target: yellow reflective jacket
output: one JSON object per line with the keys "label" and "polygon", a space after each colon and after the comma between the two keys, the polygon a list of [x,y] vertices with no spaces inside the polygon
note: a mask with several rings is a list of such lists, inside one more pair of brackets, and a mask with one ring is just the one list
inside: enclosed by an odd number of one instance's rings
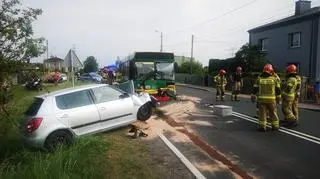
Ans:
{"label": "yellow reflective jacket", "polygon": [[278,77],[277,73],[274,73],[272,76],[276,79],[279,84],[281,84],[281,80],[279,76]]}
{"label": "yellow reflective jacket", "polygon": [[302,84],[301,79],[302,78],[298,75],[296,75],[297,82],[296,93],[297,96],[300,96],[301,86],[301,82]]}
{"label": "yellow reflective jacket", "polygon": [[255,85],[254,86],[254,94],[257,95],[258,102],[261,103],[272,103],[276,101],[276,99],[281,97],[281,93],[279,80],[276,77],[268,75],[263,74],[258,77],[258,78]]}
{"label": "yellow reflective jacket", "polygon": [[289,75],[286,80],[283,86],[282,91],[282,95],[283,99],[290,100],[290,101],[294,100],[297,94],[297,90],[299,91],[300,86],[299,83],[301,84],[301,79],[299,76],[300,80],[300,83],[299,80],[295,75]]}
{"label": "yellow reflective jacket", "polygon": [[227,84],[227,80],[225,76],[222,76],[222,77],[219,75],[218,75],[214,77],[214,81],[217,85],[217,87],[226,86]]}

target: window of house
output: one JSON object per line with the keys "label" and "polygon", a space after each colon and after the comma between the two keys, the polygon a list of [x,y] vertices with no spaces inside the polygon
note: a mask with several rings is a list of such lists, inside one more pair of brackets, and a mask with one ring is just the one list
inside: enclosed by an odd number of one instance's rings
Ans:
{"label": "window of house", "polygon": [[262,39],[260,39],[259,42],[260,50],[263,51],[267,51],[268,41],[268,39],[266,38]]}
{"label": "window of house", "polygon": [[300,47],[301,43],[301,33],[299,32],[295,32],[297,33],[290,33],[289,36],[289,46],[292,47]]}

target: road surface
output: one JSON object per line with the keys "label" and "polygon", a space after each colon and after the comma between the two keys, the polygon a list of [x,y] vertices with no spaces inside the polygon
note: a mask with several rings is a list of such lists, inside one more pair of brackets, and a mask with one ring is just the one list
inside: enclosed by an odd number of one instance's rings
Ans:
{"label": "road surface", "polygon": [[[256,131],[257,125],[252,117],[255,115],[255,104],[251,103],[248,99],[243,99],[239,102],[230,102],[230,96],[226,96],[226,102],[215,102],[215,93],[184,87],[177,87],[177,95],[183,95],[192,96],[200,98],[200,103],[199,107],[204,111],[202,116],[194,116],[192,120],[203,120],[212,123],[212,126],[204,126],[193,124],[190,127],[198,133],[202,139],[223,153],[237,164],[244,170],[262,178],[286,178],[290,179],[297,178],[320,178],[320,118],[319,116],[320,112],[302,109],[300,111],[300,125],[294,131],[285,129],[278,132],[274,132],[260,133]],[[223,118],[213,118],[206,114],[210,114],[211,108],[207,107],[210,104],[223,104],[233,106],[234,115]],[[281,110],[279,109],[280,118],[282,118]]]}

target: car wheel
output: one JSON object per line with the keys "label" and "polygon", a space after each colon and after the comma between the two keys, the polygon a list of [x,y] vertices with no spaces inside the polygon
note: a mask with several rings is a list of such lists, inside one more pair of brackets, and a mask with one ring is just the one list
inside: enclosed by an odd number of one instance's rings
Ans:
{"label": "car wheel", "polygon": [[150,103],[147,103],[143,105],[139,108],[137,115],[137,119],[143,121],[145,121],[150,118],[150,117],[152,113],[152,107]]}
{"label": "car wheel", "polygon": [[68,146],[72,144],[72,140],[73,138],[69,131],[61,130],[60,130],[52,133],[48,136],[45,143],[45,147],[48,151],[53,152],[60,146]]}

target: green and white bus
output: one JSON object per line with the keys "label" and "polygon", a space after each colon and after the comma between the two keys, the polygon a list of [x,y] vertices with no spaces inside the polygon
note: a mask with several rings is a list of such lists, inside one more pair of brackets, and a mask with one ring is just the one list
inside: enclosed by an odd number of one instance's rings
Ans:
{"label": "green and white bus", "polygon": [[161,93],[165,92],[171,96],[176,94],[175,80],[174,59],[174,53],[152,52],[136,52],[132,55],[127,57],[127,59],[121,62],[119,66],[122,75],[125,81],[130,80],[134,81],[135,90],[138,92],[146,92],[156,97]]}

